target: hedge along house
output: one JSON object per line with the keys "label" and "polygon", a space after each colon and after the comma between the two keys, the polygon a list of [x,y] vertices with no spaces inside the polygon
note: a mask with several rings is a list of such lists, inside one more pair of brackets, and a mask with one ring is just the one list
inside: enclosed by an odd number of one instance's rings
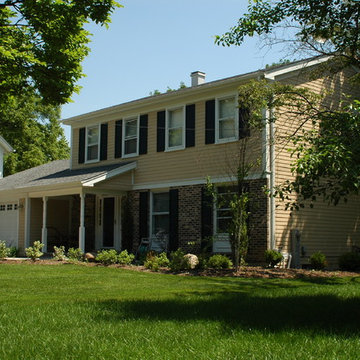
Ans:
{"label": "hedge along house", "polygon": [[[250,204],[251,215],[249,220],[250,236],[249,261],[262,262],[265,248],[279,248],[294,255],[298,262],[307,262],[305,256],[315,249],[334,257],[350,248],[358,237],[357,220],[359,212],[355,202],[343,207],[340,215],[337,209],[322,205],[312,213],[304,212],[290,217],[289,213],[276,209],[276,200],[265,196],[262,189],[280,182],[291,175],[289,155],[271,142],[276,127],[282,131],[292,131],[288,119],[281,119],[274,125],[267,124],[261,131],[247,132],[242,114],[237,105],[237,88],[252,79],[266,78],[270,81],[283,81],[320,91],[330,88],[334,90],[334,97],[343,90],[347,74],[338,74],[329,82],[322,78],[310,80],[308,75],[311,70],[327,59],[315,58],[206,83],[204,73],[193,72],[191,87],[159,95],[144,98],[70,118],[62,122],[71,126],[71,161],[57,161],[10,176],[0,181],[0,201],[5,195],[18,205],[18,246],[21,250],[40,238],[49,252],[54,245],[77,246],[84,250],[108,248],[136,250],[142,238],[155,238],[161,236],[167,240],[169,251],[181,247],[191,250],[206,245],[214,252],[229,253],[230,248],[226,227],[229,217],[226,207],[219,208],[210,201],[204,190],[207,175],[218,187],[219,193],[234,182],[242,142],[246,139],[248,146],[246,156],[249,161],[259,160],[259,165],[251,171],[247,179],[252,197]],[[300,235],[294,248],[294,233]],[[341,224],[333,225],[341,217]]]}

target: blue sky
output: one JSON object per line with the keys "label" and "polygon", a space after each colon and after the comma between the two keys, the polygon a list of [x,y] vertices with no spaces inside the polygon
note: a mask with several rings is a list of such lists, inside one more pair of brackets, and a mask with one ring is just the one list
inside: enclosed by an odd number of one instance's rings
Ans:
{"label": "blue sky", "polygon": [[[190,72],[199,70],[206,73],[206,81],[211,81],[259,69],[280,59],[282,55],[278,49],[262,50],[258,38],[249,39],[240,47],[222,47],[214,44],[214,36],[226,32],[247,9],[248,0],[225,0],[221,2],[217,0],[124,0],[120,3],[125,6],[116,10],[112,17],[112,22],[108,29],[89,24],[88,29],[92,33],[91,52],[83,63],[83,70],[86,75],[79,83],[82,87],[80,94],[72,97],[73,102],[62,107],[62,119],[147,96],[154,90],[166,91],[167,87],[178,88],[181,81],[190,86]],[[69,138],[69,129],[65,125],[65,134]]]}

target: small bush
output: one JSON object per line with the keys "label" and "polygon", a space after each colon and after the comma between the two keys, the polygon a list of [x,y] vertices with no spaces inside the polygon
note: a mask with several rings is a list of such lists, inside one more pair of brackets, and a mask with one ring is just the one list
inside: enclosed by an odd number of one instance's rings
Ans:
{"label": "small bush", "polygon": [[265,253],[265,261],[268,265],[269,267],[274,268],[277,264],[281,262],[283,258],[283,256],[279,251],[273,250],[266,250]]}
{"label": "small bush", "polygon": [[107,265],[116,264],[118,261],[118,254],[116,250],[112,249],[110,250],[103,250],[98,253],[95,259],[96,261],[102,263],[100,264]]}
{"label": "small bush", "polygon": [[338,262],[340,270],[347,271],[359,271],[360,269],[360,253],[354,252],[349,252],[344,254],[339,257]]}
{"label": "small bush", "polygon": [[117,262],[122,265],[127,265],[131,264],[134,260],[135,256],[132,254],[128,254],[128,252],[127,250],[123,250],[118,256]]}
{"label": "small bush", "polygon": [[201,254],[197,256],[199,257],[198,258],[199,262],[197,266],[197,269],[202,270],[204,270],[208,268],[208,264],[209,256],[208,254]]}
{"label": "small bush", "polygon": [[157,254],[153,252],[149,252],[147,255],[146,261],[144,262],[144,266],[148,269],[149,269],[153,271],[158,271],[160,267],[168,267],[170,263],[169,259],[167,257],[166,253],[164,252],[158,255]]}
{"label": "small bush", "polygon": [[84,255],[81,249],[79,248],[69,248],[67,254],[68,259],[72,261],[82,261],[83,259],[83,255]]}
{"label": "small bush", "polygon": [[327,266],[327,262],[326,257],[322,252],[319,251],[315,253],[311,255],[311,256],[309,259],[310,264],[313,270],[322,270]]}
{"label": "small bush", "polygon": [[208,266],[209,268],[218,269],[229,269],[233,267],[233,263],[232,262],[227,256],[219,254],[218,254],[211,256],[208,261]]}
{"label": "small bush", "polygon": [[63,246],[58,247],[54,246],[53,248],[54,250],[53,255],[52,253],[54,259],[59,261],[63,261],[66,260],[65,251],[65,247]]}
{"label": "small bush", "polygon": [[10,253],[10,249],[6,246],[6,242],[4,241],[0,241],[0,259],[2,259],[8,257]]}
{"label": "small bush", "polygon": [[169,266],[171,270],[175,272],[189,269],[189,265],[185,258],[184,257],[185,254],[180,248],[170,254],[171,260]]}
{"label": "small bush", "polygon": [[14,246],[13,246],[9,248],[9,255],[7,256],[12,257],[17,257],[19,253],[19,250]]}
{"label": "small bush", "polygon": [[42,256],[43,254],[42,250],[44,245],[39,241],[35,241],[32,247],[29,247],[25,249],[26,256],[28,257],[33,261],[34,261]]}

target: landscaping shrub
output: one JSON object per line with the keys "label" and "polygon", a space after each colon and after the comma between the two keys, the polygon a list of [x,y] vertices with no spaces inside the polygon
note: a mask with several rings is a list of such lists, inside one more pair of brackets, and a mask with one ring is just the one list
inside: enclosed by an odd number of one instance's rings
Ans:
{"label": "landscaping shrub", "polygon": [[227,256],[219,254],[218,254],[211,256],[208,261],[208,266],[209,268],[218,269],[229,269],[233,267],[233,263],[232,262]]}
{"label": "landscaping shrub", "polygon": [[202,254],[198,255],[198,261],[197,269],[202,270],[203,270],[207,269],[208,265],[209,255],[207,254]]}
{"label": "landscaping shrub", "polygon": [[0,241],[0,259],[1,259],[5,258],[9,256],[10,250],[6,245],[6,242],[4,241]]}
{"label": "landscaping shrub", "polygon": [[116,264],[118,261],[118,254],[116,250],[112,249],[110,250],[103,250],[98,253],[95,259],[96,261],[102,263],[100,264],[107,265]]}
{"label": "landscaping shrub", "polygon": [[81,249],[79,248],[69,248],[67,254],[68,259],[72,261],[82,261],[83,259],[83,255],[84,255]]}
{"label": "landscaping shrub", "polygon": [[53,255],[52,253],[54,259],[59,261],[63,261],[66,260],[65,251],[65,247],[63,246],[58,247],[54,246],[53,248],[54,250]]}
{"label": "landscaping shrub", "polygon": [[19,253],[19,250],[14,246],[13,246],[9,248],[9,255],[7,256],[12,257],[17,257]]}
{"label": "landscaping shrub", "polygon": [[170,255],[171,258],[169,266],[171,270],[176,272],[178,271],[185,270],[189,269],[189,265],[185,258],[184,257],[185,253],[179,248],[174,253],[173,251]]}
{"label": "landscaping shrub", "polygon": [[129,254],[127,250],[124,250],[118,255],[117,262],[122,265],[127,265],[131,264],[134,260],[135,256],[133,254]]}
{"label": "landscaping shrub", "polygon": [[169,259],[167,257],[166,253],[164,252],[158,255],[150,250],[147,255],[146,261],[144,262],[144,266],[148,269],[149,269],[153,271],[158,271],[160,267],[168,267],[170,263]]}
{"label": "landscaping shrub", "polygon": [[265,261],[268,265],[269,267],[274,268],[277,264],[281,262],[283,258],[283,256],[279,251],[273,250],[266,250],[265,253]]}
{"label": "landscaping shrub", "polygon": [[32,246],[25,249],[26,256],[30,258],[33,262],[34,261],[42,256],[43,254],[42,250],[44,245],[39,241],[35,241]]}
{"label": "landscaping shrub", "polygon": [[322,252],[318,251],[311,255],[311,256],[309,259],[310,264],[312,269],[317,270],[322,270],[327,266],[327,262],[326,257]]}
{"label": "landscaping shrub", "polygon": [[338,262],[340,270],[351,271],[359,271],[360,269],[360,253],[354,252],[349,252],[344,254],[339,257]]}

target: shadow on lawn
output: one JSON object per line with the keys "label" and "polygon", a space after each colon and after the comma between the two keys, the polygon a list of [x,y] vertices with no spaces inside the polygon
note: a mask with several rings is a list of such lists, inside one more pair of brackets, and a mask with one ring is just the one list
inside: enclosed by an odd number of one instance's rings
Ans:
{"label": "shadow on lawn", "polygon": [[342,299],[333,295],[273,297],[259,297],[237,292],[221,295],[212,293],[196,295],[186,299],[182,298],[167,300],[143,300],[125,301],[111,300],[97,303],[97,320],[113,322],[142,319],[144,320],[184,322],[202,320],[218,322],[222,323],[225,331],[230,331],[237,328],[276,332],[288,330],[305,330],[314,333],[319,332],[327,334],[354,335],[360,333],[360,298]]}

